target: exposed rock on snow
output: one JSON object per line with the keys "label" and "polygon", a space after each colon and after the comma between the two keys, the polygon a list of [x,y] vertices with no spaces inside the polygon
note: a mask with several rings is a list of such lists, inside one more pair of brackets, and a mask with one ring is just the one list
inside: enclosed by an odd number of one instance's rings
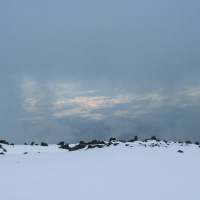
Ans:
{"label": "exposed rock on snow", "polygon": [[[106,148],[110,147],[123,146],[127,148],[134,147],[138,147],[161,148],[159,147],[168,148],[172,148],[172,147],[176,148],[178,153],[183,153],[182,150],[178,149],[178,148],[183,147],[188,147],[192,145],[193,146],[200,147],[199,142],[193,143],[189,141],[181,142],[165,141],[161,141],[157,139],[153,136],[151,139],[147,139],[143,141],[139,141],[137,136],[136,135],[133,139],[126,141],[118,140],[115,138],[111,138],[107,141],[93,140],[89,142],[80,141],[78,144],[69,144],[62,141],[55,145],[48,144],[44,142],[41,142],[41,146],[38,145],[33,142],[29,145],[28,146],[25,142],[24,145],[9,145],[9,142],[8,142],[4,140],[0,140],[1,144],[0,145],[0,153],[5,154],[15,153],[19,152],[20,148],[24,150],[28,153],[37,153],[38,151],[42,153],[43,152],[49,152],[50,149],[54,149],[57,152],[69,151],[89,150],[97,148]],[[21,151],[23,155],[24,151],[23,152]]]}

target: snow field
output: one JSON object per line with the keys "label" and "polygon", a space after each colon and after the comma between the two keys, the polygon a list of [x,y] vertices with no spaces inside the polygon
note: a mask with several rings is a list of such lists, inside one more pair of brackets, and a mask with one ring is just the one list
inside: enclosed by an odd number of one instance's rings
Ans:
{"label": "snow field", "polygon": [[[140,146],[139,142],[129,144],[134,147],[127,147],[122,143],[117,146],[106,147],[101,149],[96,148],[87,150],[84,149],[72,152],[60,149],[55,145],[51,145],[47,147],[23,145],[7,146],[7,154],[0,156],[0,164],[1,168],[0,175],[0,195],[1,199],[8,200],[18,199],[23,200],[37,200],[44,199],[53,200],[57,199],[62,200],[78,200],[82,199],[87,200],[93,199],[98,200],[104,200],[111,199],[120,200],[122,199],[131,200],[135,199],[140,200],[191,200],[200,200],[199,182],[200,178],[200,149],[197,145],[182,146],[174,143],[166,147],[146,147]],[[185,153],[177,153],[180,148]],[[22,154],[26,151],[29,154]]]}

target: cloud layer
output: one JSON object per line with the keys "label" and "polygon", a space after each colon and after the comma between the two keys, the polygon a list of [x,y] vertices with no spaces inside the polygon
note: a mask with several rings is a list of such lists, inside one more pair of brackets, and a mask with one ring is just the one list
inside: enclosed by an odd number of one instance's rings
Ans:
{"label": "cloud layer", "polygon": [[[155,135],[167,139],[186,139],[191,137],[190,129],[197,134],[198,126],[193,123],[190,117],[198,116],[200,93],[200,86],[185,88],[174,93],[168,94],[161,92],[134,93],[120,88],[115,88],[110,94],[106,89],[96,90],[86,90],[81,83],[47,82],[40,83],[32,78],[25,77],[21,77],[19,83],[23,113],[20,120],[29,131],[35,127],[40,127],[39,132],[44,128],[49,126],[48,131],[44,136],[53,134],[54,141],[59,133],[68,139],[73,138],[74,143],[78,139],[93,139],[97,137],[106,139],[107,137],[116,136],[120,137],[121,139],[131,137],[135,134],[139,134],[140,137],[144,138],[148,136]],[[195,140],[200,137],[196,134]],[[69,128],[69,133],[65,134]],[[191,126],[197,126],[195,129]],[[54,126],[56,123],[56,129]]]}
{"label": "cloud layer", "polygon": [[102,1],[68,1],[60,0],[56,2],[50,0],[46,3],[38,0],[32,2],[0,2],[0,22],[1,26],[0,37],[1,42],[0,49],[0,112],[0,137],[16,142],[45,140],[49,142],[55,142],[63,138],[71,142],[76,142],[82,139],[87,140],[96,138],[105,139],[111,136],[115,136],[122,139],[131,137],[136,134],[143,139],[154,134],[164,139],[185,140],[185,139],[200,140],[200,126],[198,122],[200,110],[199,106],[200,90],[200,50],[200,29],[199,25],[200,15],[199,9],[200,3],[196,0],[189,3],[185,0],[161,2],[155,1],[124,1],[116,0],[114,4],[112,0]]}

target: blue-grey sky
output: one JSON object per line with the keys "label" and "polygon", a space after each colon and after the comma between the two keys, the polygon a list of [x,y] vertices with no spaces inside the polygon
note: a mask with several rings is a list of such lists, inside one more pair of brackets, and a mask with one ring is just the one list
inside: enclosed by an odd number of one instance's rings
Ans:
{"label": "blue-grey sky", "polygon": [[200,140],[200,25],[200,2],[196,0],[170,0],[166,1],[156,0],[72,0],[24,1],[10,0],[12,1],[0,1],[0,138],[18,143],[43,140],[52,143],[62,140],[70,142],[76,142],[80,140],[106,139],[112,136],[122,139],[127,139],[137,135],[142,139],[155,135],[162,139],[181,140]]}

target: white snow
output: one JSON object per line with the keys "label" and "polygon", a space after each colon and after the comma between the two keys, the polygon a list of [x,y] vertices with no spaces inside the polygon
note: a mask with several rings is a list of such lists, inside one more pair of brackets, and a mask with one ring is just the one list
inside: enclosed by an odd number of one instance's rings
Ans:
{"label": "white snow", "polygon": [[[20,200],[78,200],[82,199],[87,200],[157,200],[200,200],[200,189],[199,185],[200,175],[200,149],[198,145],[190,144],[190,145],[174,143],[172,142],[168,145],[163,142],[157,142],[161,147],[152,147],[148,146],[155,142],[148,142],[121,143],[117,146],[112,146],[108,147],[74,151],[70,151],[59,149],[57,145],[50,145],[47,147],[24,145],[15,145],[14,147],[9,145],[2,145],[7,151],[4,155],[0,155],[0,199],[5,200],[11,200],[15,199]],[[184,153],[177,153],[178,149],[184,151]],[[22,154],[27,151],[29,154]],[[147,144],[147,147],[142,146]],[[129,144],[129,146],[124,145]]]}

